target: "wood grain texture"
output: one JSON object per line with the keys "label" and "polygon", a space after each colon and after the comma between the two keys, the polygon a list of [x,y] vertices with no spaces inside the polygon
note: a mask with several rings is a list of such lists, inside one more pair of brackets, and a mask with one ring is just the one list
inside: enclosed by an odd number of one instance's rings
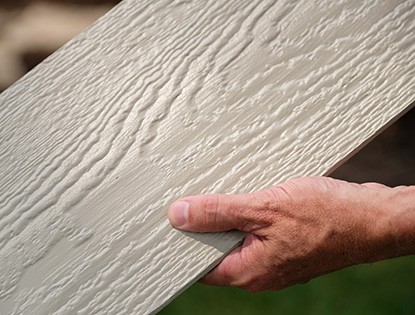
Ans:
{"label": "wood grain texture", "polygon": [[96,314],[143,314],[155,312],[220,260],[241,238],[241,234],[184,234],[171,228],[166,218],[167,206],[178,197],[189,194],[214,192],[223,193],[246,192],[267,187],[295,176],[327,173],[409,106],[414,99],[415,67],[415,1],[320,1],[222,0],[208,1],[125,1],[0,96],[0,314]]}

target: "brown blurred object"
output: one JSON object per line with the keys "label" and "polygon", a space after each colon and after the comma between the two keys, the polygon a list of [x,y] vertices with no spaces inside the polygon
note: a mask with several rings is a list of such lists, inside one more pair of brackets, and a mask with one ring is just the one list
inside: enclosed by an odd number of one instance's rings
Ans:
{"label": "brown blurred object", "polygon": [[329,176],[337,178],[360,183],[365,182],[380,182],[389,186],[408,185],[415,185],[415,107],[413,106],[411,110],[388,128],[348,161]]}
{"label": "brown blurred object", "polygon": [[[120,0],[51,0],[47,1],[23,0],[0,0],[0,92],[6,88],[50,54],[80,32],[115,5]],[[390,127],[337,170],[331,176],[351,181],[360,182],[374,181],[393,186],[405,184],[415,184],[415,110],[414,108]]]}
{"label": "brown blurred object", "polygon": [[5,89],[44,59],[86,28],[120,1],[108,0],[71,1],[55,0],[43,1],[3,0],[0,3],[0,91]]}

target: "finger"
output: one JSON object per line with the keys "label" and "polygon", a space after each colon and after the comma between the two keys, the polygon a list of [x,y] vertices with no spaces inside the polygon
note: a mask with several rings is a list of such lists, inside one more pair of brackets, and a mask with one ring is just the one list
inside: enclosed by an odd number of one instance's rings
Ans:
{"label": "finger", "polygon": [[369,183],[364,183],[361,185],[369,188],[389,188],[389,187],[380,183],[372,182],[367,182]]}
{"label": "finger", "polygon": [[265,223],[260,219],[260,213],[261,207],[254,195],[255,194],[233,195],[223,195],[217,194],[215,195],[204,195],[188,197],[179,200],[173,203],[170,208],[168,214],[169,219],[172,225],[177,228],[183,230],[197,232],[211,232],[226,231],[236,229],[246,232],[250,232]]}
{"label": "finger", "polygon": [[264,251],[264,245],[260,238],[252,234],[248,234],[244,241],[243,245],[237,248],[224,258],[224,260],[210,272],[201,279],[200,282],[208,285],[225,286],[234,286],[246,289],[250,291],[256,291],[261,289],[261,284],[266,285],[258,275],[261,274],[262,267],[261,262],[263,257],[266,253]]}
{"label": "finger", "polygon": [[243,270],[241,267],[241,253],[242,247],[238,247],[232,251],[213,269],[201,279],[198,281],[206,285],[225,286],[230,286],[235,285],[237,279],[243,274]]}

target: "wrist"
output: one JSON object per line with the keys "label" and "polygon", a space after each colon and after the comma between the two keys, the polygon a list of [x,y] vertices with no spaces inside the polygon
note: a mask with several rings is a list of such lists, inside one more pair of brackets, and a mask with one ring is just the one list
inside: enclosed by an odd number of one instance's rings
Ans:
{"label": "wrist", "polygon": [[341,207],[344,209],[351,209],[352,215],[345,218],[345,229],[346,231],[344,241],[345,247],[349,255],[344,261],[345,265],[350,265],[362,263],[370,263],[382,260],[406,255],[415,254],[415,186],[390,188],[389,187],[375,188],[361,187],[358,189],[351,189],[344,196]]}
{"label": "wrist", "polygon": [[404,255],[415,254],[415,186],[406,187],[402,186],[400,187],[392,188],[384,204],[387,221],[388,223],[387,228],[387,232],[394,242],[391,257],[403,256]]}
{"label": "wrist", "polygon": [[369,241],[367,255],[362,262],[370,262],[412,254],[415,254],[415,187],[398,187],[394,188],[375,189],[369,197],[369,206],[367,210],[370,214],[370,222],[367,235],[368,243]]}

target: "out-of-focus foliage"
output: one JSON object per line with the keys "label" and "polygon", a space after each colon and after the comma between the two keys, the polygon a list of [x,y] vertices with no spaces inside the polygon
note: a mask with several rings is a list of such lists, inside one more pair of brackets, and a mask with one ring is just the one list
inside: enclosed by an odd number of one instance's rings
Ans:
{"label": "out-of-focus foliage", "polygon": [[208,287],[197,284],[193,286],[159,313],[165,315],[189,314],[208,315],[212,314],[225,315],[281,314],[288,315],[297,315],[301,314],[314,315],[372,314],[383,315],[397,314],[404,315],[411,315],[415,313],[415,256],[391,260],[370,265],[353,267],[315,279],[305,285],[298,285],[279,292],[249,293],[233,288],[224,288]]}

